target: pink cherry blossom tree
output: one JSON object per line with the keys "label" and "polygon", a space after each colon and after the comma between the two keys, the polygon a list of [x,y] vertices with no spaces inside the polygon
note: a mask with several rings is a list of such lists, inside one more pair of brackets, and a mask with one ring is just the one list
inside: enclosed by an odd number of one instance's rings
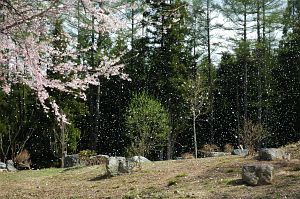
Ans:
{"label": "pink cherry blossom tree", "polygon": [[[67,50],[62,54],[56,50],[51,44],[56,38],[52,38],[49,32],[51,21],[63,15],[67,16],[71,18],[76,15],[76,4],[79,3],[83,6],[87,16],[94,18],[95,22],[93,27],[88,24],[83,24],[84,28],[89,29],[93,28],[96,32],[104,32],[117,30],[121,24],[118,18],[113,15],[114,10],[106,5],[114,1],[108,0],[78,0],[79,2],[72,0],[67,0],[61,1],[57,0],[47,1],[49,0],[33,1],[27,0],[19,1],[1,0],[0,5],[0,83],[3,90],[9,95],[12,84],[19,83],[26,84],[35,92],[39,102],[47,114],[50,110],[54,112],[59,125],[63,125],[68,123],[66,116],[59,107],[55,100],[50,100],[49,89],[56,89],[63,92],[72,93],[76,96],[85,99],[85,91],[90,84],[95,85],[99,85],[99,76],[109,77],[113,75],[119,75],[123,78],[127,78],[126,74],[121,73],[122,65],[118,65],[119,58],[104,58],[104,61],[91,72],[89,67],[84,63],[79,64],[74,61],[79,54],[90,49],[82,49],[79,51],[76,49],[77,43],[76,37],[72,37],[69,31],[64,33],[68,44]],[[66,56],[73,58],[66,62],[53,65],[51,58],[54,56]],[[52,70],[66,77],[69,81],[63,81],[60,79],[49,78],[46,71]],[[70,74],[73,78],[67,78]]]}
{"label": "pink cherry blossom tree", "polygon": [[[99,65],[91,68],[83,61],[77,62],[79,55],[96,47],[92,45],[85,49],[78,49],[77,38],[74,34],[77,30],[64,31],[63,36],[67,46],[63,53],[54,47],[53,43],[61,38],[55,38],[50,34],[51,26],[55,20],[63,16],[71,21],[75,20],[78,10],[78,5],[82,6],[86,17],[93,20],[93,24],[85,23],[78,24],[81,28],[90,30],[100,33],[116,31],[120,28],[122,24],[110,4],[115,2],[112,0],[50,0],[42,0],[38,1],[26,0],[0,0],[0,86],[6,94],[10,94],[12,84],[24,84],[31,88],[35,93],[40,104],[46,113],[53,112],[61,131],[59,143],[60,145],[62,168],[64,161],[64,155],[66,147],[65,133],[65,126],[69,123],[67,117],[57,103],[54,98],[51,98],[49,91],[56,90],[70,94],[86,100],[85,90],[91,85],[98,85],[100,75],[108,78],[114,75],[118,75],[122,78],[127,79],[127,75],[122,73],[122,65],[118,64],[119,58],[104,57]],[[53,57],[60,58],[68,57],[68,60],[58,63],[53,63]],[[49,71],[59,74],[59,78],[54,78],[49,76]]]}

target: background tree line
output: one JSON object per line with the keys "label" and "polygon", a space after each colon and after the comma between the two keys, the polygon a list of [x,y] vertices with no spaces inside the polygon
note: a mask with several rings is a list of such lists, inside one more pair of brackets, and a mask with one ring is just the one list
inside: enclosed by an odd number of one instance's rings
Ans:
{"label": "background tree line", "polygon": [[[54,166],[64,152],[73,153],[87,149],[93,150],[100,154],[117,155],[143,154],[153,159],[171,159],[185,152],[191,152],[205,144],[215,144],[221,147],[228,143],[237,146],[244,143],[241,136],[250,122],[263,127],[267,134],[257,147],[277,147],[300,139],[300,99],[300,5],[299,1],[259,0],[192,0],[188,1],[178,0],[119,0],[113,5],[121,11],[117,17],[124,19],[124,27],[114,34],[99,32],[96,28],[86,29],[85,26],[95,27],[95,20],[93,16],[88,15],[82,3],[78,0],[75,16],[63,16],[53,21],[49,33],[56,39],[51,43],[61,56],[52,56],[52,64],[66,63],[70,60],[88,65],[91,72],[101,63],[105,62],[107,57],[120,57],[120,64],[124,65],[124,73],[129,75],[130,81],[114,76],[109,79],[99,76],[99,85],[89,85],[86,101],[76,98],[69,94],[53,89],[49,91],[69,119],[70,124],[66,124],[63,131],[56,125],[55,114],[45,114],[31,89],[23,84],[13,84],[10,96],[0,90],[0,159],[11,159],[23,149],[28,149],[31,154],[32,162],[38,167]],[[69,41],[65,36],[66,31],[73,32],[77,40],[76,50],[79,52],[77,58],[64,56]],[[47,76],[64,80],[59,73],[47,71]],[[220,18],[227,23],[219,24]],[[214,57],[220,57],[218,62]]]}

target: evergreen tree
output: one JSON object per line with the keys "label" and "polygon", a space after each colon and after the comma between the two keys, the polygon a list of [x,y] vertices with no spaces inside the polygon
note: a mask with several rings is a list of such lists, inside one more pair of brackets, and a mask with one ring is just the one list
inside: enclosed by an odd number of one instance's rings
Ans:
{"label": "evergreen tree", "polygon": [[295,141],[300,139],[300,104],[299,100],[300,94],[300,58],[300,5],[298,1],[288,1],[286,16],[288,20],[285,23],[285,34],[283,39],[280,43],[280,46],[278,52],[278,65],[274,69],[272,74],[273,78],[274,87],[272,108],[277,112],[273,118],[273,132],[275,133],[273,136],[274,144],[278,146]]}
{"label": "evergreen tree", "polygon": [[187,39],[188,29],[187,27],[188,17],[185,3],[178,0],[174,2],[156,1],[151,1],[149,3],[151,11],[149,15],[149,20],[153,26],[147,28],[148,32],[151,49],[151,53],[149,59],[151,61],[149,73],[151,74],[151,78],[149,81],[149,89],[150,93],[158,98],[166,108],[170,115],[172,129],[168,137],[168,159],[172,158],[174,149],[174,144],[179,133],[185,128],[183,119],[187,113],[186,109],[183,105],[184,103],[183,92],[181,85],[188,79],[191,74],[192,68],[194,66],[191,46],[187,46]]}

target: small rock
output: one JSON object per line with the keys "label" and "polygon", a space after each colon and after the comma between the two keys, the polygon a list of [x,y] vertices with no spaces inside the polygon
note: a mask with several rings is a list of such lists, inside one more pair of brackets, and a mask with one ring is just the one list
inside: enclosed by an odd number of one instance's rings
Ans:
{"label": "small rock", "polygon": [[272,165],[264,164],[252,164],[250,165],[244,165],[242,169],[242,178],[245,183],[252,186],[272,184],[273,178],[274,167]]}

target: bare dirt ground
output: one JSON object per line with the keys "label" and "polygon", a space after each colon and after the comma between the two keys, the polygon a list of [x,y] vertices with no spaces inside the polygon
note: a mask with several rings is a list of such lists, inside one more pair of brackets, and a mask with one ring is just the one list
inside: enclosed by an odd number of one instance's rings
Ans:
{"label": "bare dirt ground", "polygon": [[21,171],[14,173],[0,173],[0,198],[52,198],[128,198],[198,198],[209,199],[227,198],[258,199],[285,198],[300,199],[300,160],[292,160],[288,162],[283,161],[269,162],[275,166],[275,179],[272,185],[252,187],[244,185],[241,181],[241,168],[243,164],[257,162],[252,158],[246,158],[234,156],[227,157],[210,158],[170,161],[165,161],[143,164],[141,169],[137,170],[130,174],[126,174],[106,179],[102,179],[103,167],[97,166],[65,170],[54,168],[41,170]]}

